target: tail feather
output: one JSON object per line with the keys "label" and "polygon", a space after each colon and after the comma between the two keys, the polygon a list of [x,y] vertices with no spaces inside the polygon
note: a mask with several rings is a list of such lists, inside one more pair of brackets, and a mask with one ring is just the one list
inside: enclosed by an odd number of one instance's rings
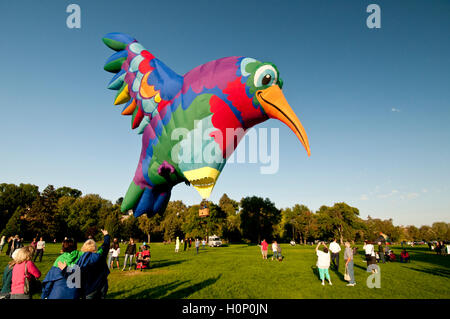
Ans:
{"label": "tail feather", "polygon": [[104,70],[108,71],[109,72],[115,73],[119,72],[122,68],[122,66],[123,62],[127,59],[128,53],[126,50],[124,50],[116,52],[109,57],[104,66]]}
{"label": "tail feather", "polygon": [[108,85],[108,89],[115,90],[119,90],[123,85],[126,72],[125,70],[122,70],[116,74],[111,80]]}
{"label": "tail feather", "polygon": [[109,33],[102,38],[103,42],[110,48],[116,51],[124,50],[128,44],[136,40],[132,37],[126,34],[118,32],[111,32],[113,33]]}

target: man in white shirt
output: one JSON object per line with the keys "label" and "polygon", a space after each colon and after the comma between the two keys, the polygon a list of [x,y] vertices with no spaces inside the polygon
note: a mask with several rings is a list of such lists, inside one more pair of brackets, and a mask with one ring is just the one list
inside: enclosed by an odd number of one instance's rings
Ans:
{"label": "man in white shirt", "polygon": [[332,243],[330,244],[329,249],[331,252],[331,258],[333,265],[336,270],[338,270],[339,266],[339,254],[341,250],[341,249],[340,245],[336,242],[336,239],[333,239]]}
{"label": "man in white shirt", "polygon": [[36,251],[33,262],[34,260],[34,263],[39,255],[39,262],[43,261],[42,260],[43,254],[45,247],[45,240],[44,242],[43,237],[40,237],[40,239],[37,243],[36,247]]}
{"label": "man in white shirt", "polygon": [[372,243],[367,241],[365,241],[363,248],[365,250],[365,254],[367,262],[367,263],[368,268],[371,264],[376,264],[376,257],[374,247]]}

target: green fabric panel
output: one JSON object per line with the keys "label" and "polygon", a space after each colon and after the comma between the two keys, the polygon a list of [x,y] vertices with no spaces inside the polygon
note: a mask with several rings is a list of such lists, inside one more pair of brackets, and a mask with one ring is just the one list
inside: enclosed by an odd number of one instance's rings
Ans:
{"label": "green fabric panel", "polygon": [[194,128],[194,121],[199,120],[211,115],[209,100],[210,100],[213,94],[203,94],[198,96],[194,99],[189,107],[185,110],[182,109],[181,104],[172,115],[170,121],[164,127],[163,132],[157,144],[153,146],[153,154],[148,171],[148,175],[151,181],[155,185],[166,184],[168,182],[158,174],[158,169],[161,163],[165,160],[175,167],[177,174],[172,174],[179,182],[183,181],[183,174],[177,164],[172,161],[171,154],[173,146],[177,144],[178,140],[172,140],[171,138],[173,131],[177,128],[185,128],[190,131]]}
{"label": "green fabric panel", "polygon": [[137,204],[141,196],[144,191],[144,189],[142,189],[132,181],[124,198],[121,207],[121,211],[124,212],[128,211],[129,209],[133,209]]}
{"label": "green fabric panel", "polygon": [[124,57],[120,58],[110,62],[104,66],[104,70],[108,71],[109,72],[119,72],[121,69],[123,63],[126,59],[127,58]]}
{"label": "green fabric panel", "polygon": [[114,40],[106,38],[102,38],[103,42],[110,48],[116,51],[118,51],[122,50],[126,48],[127,44]]}

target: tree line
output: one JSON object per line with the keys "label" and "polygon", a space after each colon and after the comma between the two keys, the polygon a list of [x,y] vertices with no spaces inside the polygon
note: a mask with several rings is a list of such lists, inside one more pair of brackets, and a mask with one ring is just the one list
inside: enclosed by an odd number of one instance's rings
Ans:
{"label": "tree line", "polygon": [[206,217],[199,217],[200,205],[187,206],[181,201],[170,201],[164,213],[151,216],[144,215],[134,218],[131,211],[123,214],[120,210],[121,197],[114,203],[96,194],[83,195],[81,191],[70,187],[56,188],[50,184],[40,193],[38,186],[29,184],[16,185],[3,183],[0,187],[0,223],[1,235],[10,236],[17,234],[28,240],[40,235],[49,240],[71,237],[81,241],[89,236],[98,237],[101,229],[107,229],[112,236],[123,239],[132,238],[150,241],[173,241],[177,236],[181,238],[194,237],[204,238],[210,235],[216,235],[229,242],[239,242],[256,243],[264,239],[269,240],[276,239],[282,242],[295,241],[303,244],[317,239],[324,240],[335,238],[341,242],[345,240],[360,242],[364,240],[376,240],[382,231],[394,242],[405,241],[415,241],[450,240],[450,223],[436,222],[429,226],[394,226],[392,219],[383,220],[374,218],[361,219],[358,209],[345,203],[337,203],[332,206],[322,206],[314,212],[304,205],[297,204],[290,208],[278,209],[270,199],[253,196],[245,197],[238,201],[231,199],[225,193],[217,203],[208,203],[210,214]]}

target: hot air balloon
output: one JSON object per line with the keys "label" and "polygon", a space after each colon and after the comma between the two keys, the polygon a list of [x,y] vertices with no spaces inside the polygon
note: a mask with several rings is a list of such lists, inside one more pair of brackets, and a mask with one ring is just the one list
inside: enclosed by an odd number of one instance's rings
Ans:
{"label": "hot air balloon", "polygon": [[[278,119],[292,129],[310,156],[310,149],[307,136],[301,123],[287,102],[282,91],[283,84],[276,66],[272,63],[259,61],[253,58],[238,56],[223,58],[206,63],[193,69],[182,76],[173,71],[132,37],[122,33],[109,33],[102,40],[110,48],[116,51],[106,62],[104,69],[115,74],[107,88],[117,90],[114,105],[125,104],[121,114],[131,116],[131,127],[142,135],[142,149],[135,174],[121,205],[121,211],[133,210],[136,217],[146,213],[150,215],[164,211],[170,198],[171,190],[176,184],[183,182],[196,188],[203,200],[209,197],[227,160],[234,150],[245,133],[253,126],[270,118]],[[240,132],[237,136],[227,137],[227,128]]]}

